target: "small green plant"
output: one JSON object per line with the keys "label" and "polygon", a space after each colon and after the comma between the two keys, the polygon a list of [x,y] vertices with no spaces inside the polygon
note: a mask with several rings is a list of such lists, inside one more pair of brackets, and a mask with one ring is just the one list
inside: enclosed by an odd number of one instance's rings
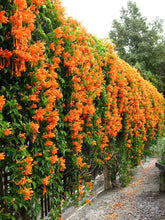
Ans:
{"label": "small green plant", "polygon": [[162,131],[162,136],[161,136],[158,138],[156,143],[150,147],[150,150],[154,156],[155,155],[161,156],[165,151],[165,126],[163,126]]}
{"label": "small green plant", "polygon": [[133,172],[130,170],[128,170],[127,173],[123,173],[120,177],[119,179],[122,187],[125,187],[129,184],[133,177]]}
{"label": "small green plant", "polygon": [[162,154],[160,163],[164,164],[165,166],[165,150]]}

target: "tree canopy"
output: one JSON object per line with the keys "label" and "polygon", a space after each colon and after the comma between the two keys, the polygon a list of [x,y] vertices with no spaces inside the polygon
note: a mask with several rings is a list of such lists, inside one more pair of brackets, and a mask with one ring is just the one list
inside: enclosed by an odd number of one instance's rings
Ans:
{"label": "tree canopy", "polygon": [[[142,72],[150,72],[150,74],[156,74],[163,77],[165,70],[165,39],[163,35],[163,19],[157,18],[151,23],[147,23],[147,18],[142,16],[138,7],[135,2],[128,1],[127,5],[127,9],[122,7],[121,11],[121,15],[119,21],[115,19],[112,24],[112,28],[109,33],[110,38],[116,46],[116,50],[117,50],[120,57],[130,64],[138,68]],[[164,82],[165,79],[162,78]]]}

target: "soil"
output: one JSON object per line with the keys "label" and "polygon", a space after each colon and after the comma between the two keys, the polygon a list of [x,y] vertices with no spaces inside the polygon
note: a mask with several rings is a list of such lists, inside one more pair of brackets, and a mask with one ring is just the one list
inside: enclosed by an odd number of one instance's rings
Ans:
{"label": "soil", "polygon": [[62,214],[62,219],[65,220],[121,220],[165,220],[165,193],[159,191],[159,175],[160,171],[155,165],[158,159],[154,158],[149,158],[145,161],[143,161],[141,165],[134,169],[134,173],[132,181],[130,182],[128,186],[123,188],[121,187],[105,191],[103,189],[103,176],[98,177],[98,178],[95,182],[95,191],[94,196],[90,198],[91,202],[91,205],[88,204],[78,208],[72,206],[65,210]]}

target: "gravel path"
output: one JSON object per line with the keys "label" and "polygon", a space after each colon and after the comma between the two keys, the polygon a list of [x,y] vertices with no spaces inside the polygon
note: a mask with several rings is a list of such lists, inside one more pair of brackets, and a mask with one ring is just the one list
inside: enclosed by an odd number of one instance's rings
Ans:
{"label": "gravel path", "polygon": [[71,220],[116,220],[114,219],[121,220],[165,220],[165,193],[159,193],[159,184],[158,180],[159,176],[159,170],[155,166],[156,158],[150,158],[145,162],[143,162],[140,166],[135,169],[135,174],[132,181],[127,187],[123,188],[118,188],[113,190],[103,191],[98,195],[93,198],[91,206],[85,204],[85,206],[75,210],[68,216],[62,219]]}

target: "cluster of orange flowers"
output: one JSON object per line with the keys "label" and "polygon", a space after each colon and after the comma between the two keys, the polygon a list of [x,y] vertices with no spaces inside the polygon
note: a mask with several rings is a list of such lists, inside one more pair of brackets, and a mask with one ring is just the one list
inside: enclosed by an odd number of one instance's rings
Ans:
{"label": "cluster of orange flowers", "polygon": [[8,22],[8,18],[4,16],[5,12],[6,11],[1,11],[0,14],[0,23],[7,23]]}
{"label": "cluster of orange flowers", "polygon": [[[70,128],[72,132],[71,136],[73,148],[77,156],[76,162],[78,168],[82,168],[87,163],[83,163],[83,159],[80,155],[82,150],[83,144],[83,139],[87,134],[85,127],[89,130],[93,126],[93,117],[96,111],[94,101],[97,97],[99,99],[101,93],[103,88],[104,78],[102,70],[103,63],[102,62],[101,56],[99,56],[95,47],[95,42],[91,35],[87,34],[86,30],[80,27],[78,33],[76,32],[76,28],[78,24],[70,18],[68,18],[69,26],[65,31],[64,38],[71,42],[72,53],[65,52],[63,53],[64,59],[64,65],[68,68],[67,75],[71,80],[73,89],[74,89],[71,95],[71,100],[69,105],[70,109],[68,113],[65,117],[65,121],[67,121]],[[89,131],[88,134],[91,140],[91,145],[96,146],[97,144],[95,139]],[[107,138],[103,138],[103,140],[100,139],[100,145],[102,141],[104,143],[99,147],[103,149],[106,144]],[[98,130],[97,135],[104,135],[100,124],[100,130]]]}
{"label": "cluster of orange flowers", "polygon": [[[110,85],[107,86],[108,104],[106,115],[106,131],[111,137],[115,137],[120,132],[121,128],[124,129],[124,135],[127,142],[126,146],[131,152],[131,147],[133,136],[137,137],[142,141],[142,145],[134,146],[138,155],[139,159],[141,158],[141,153],[138,154],[138,151],[143,149],[145,145],[149,138],[154,140],[155,136],[155,130],[157,125],[159,126],[158,131],[163,124],[164,114],[164,107],[163,105],[164,99],[162,94],[158,93],[157,89],[149,82],[143,79],[137,71],[128,64],[119,58],[110,47],[110,54],[106,53],[105,59],[105,63],[109,66]],[[123,116],[124,114],[126,118],[126,122],[125,127],[122,123]],[[152,130],[151,134],[149,136],[149,130]]]}
{"label": "cluster of orange flowers", "polygon": [[[17,8],[9,19],[12,25],[11,34],[13,37],[13,51],[4,50],[0,47],[0,68],[4,68],[10,66],[10,59],[12,59],[12,74],[14,74],[18,77],[21,77],[21,73],[26,71],[26,63],[30,61],[31,67],[37,66],[39,63],[39,68],[35,72],[29,73],[30,79],[36,78],[30,85],[26,83],[26,87],[29,91],[29,101],[31,104],[31,109],[34,109],[34,115],[29,123],[31,132],[33,137],[31,142],[34,144],[38,135],[39,135],[41,131],[40,124],[44,121],[46,124],[45,130],[43,134],[41,134],[43,140],[45,140],[45,147],[50,154],[49,160],[52,167],[50,171],[52,174],[54,171],[53,164],[60,162],[59,163],[59,170],[64,172],[65,166],[65,159],[61,156],[59,159],[57,155],[57,150],[54,146],[54,143],[50,140],[55,137],[55,133],[54,129],[58,122],[58,113],[55,107],[55,102],[62,97],[62,95],[59,89],[57,81],[57,74],[55,71],[58,67],[60,60],[58,57],[64,49],[62,48],[63,41],[59,39],[59,43],[54,49],[54,43],[50,43],[50,47],[54,52],[54,56],[52,59],[52,64],[47,64],[44,55],[45,51],[44,47],[46,43],[38,41],[32,44],[28,44],[31,39],[31,33],[34,29],[35,15],[39,13],[39,7],[47,2],[39,0],[31,0],[31,4],[28,8],[26,1],[14,0],[13,2]],[[15,183],[24,187],[22,192],[20,189],[20,193],[24,193],[25,195],[24,199],[27,200],[32,196],[32,189],[25,187],[27,180],[23,182],[22,181],[25,177],[32,174],[33,160],[30,156],[19,162],[25,168],[18,168],[22,173],[23,177]],[[44,95],[46,100],[46,104],[44,107],[40,107],[41,92],[44,91]],[[9,21],[4,15],[4,11],[0,13],[0,23],[5,23]],[[5,128],[2,132],[5,137],[13,133],[11,128]],[[0,111],[2,107],[5,101],[4,96],[0,96]],[[59,3],[55,1],[54,6],[56,10],[59,9]],[[19,135],[20,138],[26,139],[26,133],[20,134]],[[3,160],[5,156],[3,152],[0,155],[0,160]],[[46,193],[46,184],[42,182],[44,189],[43,193]],[[20,150],[26,150],[26,147],[20,147]],[[43,156],[39,153],[33,156]],[[61,12],[57,12],[58,15],[60,18]],[[8,61],[5,63],[5,59]]]}

